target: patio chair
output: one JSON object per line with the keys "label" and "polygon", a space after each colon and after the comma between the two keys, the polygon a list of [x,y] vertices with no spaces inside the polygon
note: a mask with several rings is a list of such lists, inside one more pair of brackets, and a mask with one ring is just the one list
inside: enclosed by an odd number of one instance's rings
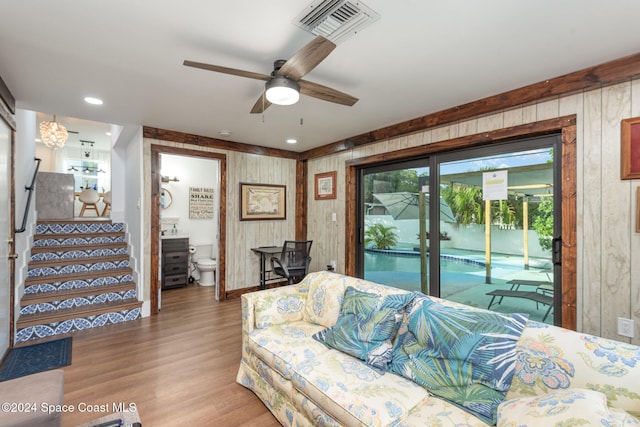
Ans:
{"label": "patio chair", "polygon": [[280,257],[271,257],[271,262],[272,272],[279,276],[286,278],[289,285],[297,283],[307,275],[310,261],[311,261],[310,252],[312,240],[306,241],[285,241],[282,250]]}

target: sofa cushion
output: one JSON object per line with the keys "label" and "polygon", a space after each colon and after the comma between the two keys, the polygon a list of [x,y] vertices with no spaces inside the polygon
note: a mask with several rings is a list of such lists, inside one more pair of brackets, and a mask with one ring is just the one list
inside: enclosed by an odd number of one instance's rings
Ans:
{"label": "sofa cushion", "polygon": [[536,425],[552,426],[569,425],[576,426],[580,425],[618,427],[640,426],[640,422],[622,410],[611,411],[607,406],[607,400],[605,395],[596,391],[585,389],[566,389],[539,396],[514,399],[501,403],[498,409],[497,427],[502,427]]}
{"label": "sofa cushion", "polygon": [[414,295],[407,293],[382,296],[376,294],[360,291],[352,287],[347,287],[339,316],[335,325],[314,334],[313,338],[328,346],[344,352],[364,361],[375,369],[384,372],[392,358],[392,340],[397,331],[403,315],[404,309]]}
{"label": "sofa cushion", "polygon": [[393,427],[410,427],[421,426],[446,427],[450,426],[461,427],[489,427],[489,425],[467,412],[441,398],[434,396],[427,396],[424,400],[419,403],[410,410],[406,417],[397,423],[393,423]]}
{"label": "sofa cushion", "polygon": [[265,329],[256,329],[249,334],[249,349],[271,368],[276,370],[286,379],[290,380],[293,372],[299,364],[313,363],[316,356],[321,353],[329,351],[326,346],[312,339],[311,335],[321,330],[322,326],[299,321],[285,324],[274,325]]}
{"label": "sofa cushion", "polygon": [[[416,384],[390,372],[382,375],[358,359],[336,350],[330,350],[317,356],[315,363],[306,365],[301,369],[297,369],[292,378],[293,387],[313,402],[315,406],[322,408],[324,412],[344,426],[388,426],[404,417],[411,409],[429,395],[425,389]],[[311,418],[313,414],[307,414]]]}
{"label": "sofa cushion", "polygon": [[257,328],[266,328],[272,325],[302,320],[304,307],[307,296],[306,292],[302,293],[298,287],[290,286],[279,288],[277,292],[271,292],[268,297],[258,298],[254,309],[255,319],[255,324]]}
{"label": "sofa cushion", "polygon": [[517,360],[512,385],[507,395],[507,399],[545,394],[559,389],[576,388],[588,388],[603,392],[610,403],[640,418],[640,393],[638,389],[638,382],[640,363],[640,347],[630,344],[581,333],[533,321],[529,321],[517,345]]}
{"label": "sofa cushion", "polygon": [[432,393],[448,400],[491,424],[495,423],[497,405],[503,401],[511,383],[516,359],[516,344],[525,326],[528,315],[507,315],[474,308],[448,304],[442,300],[438,301],[418,293],[407,308],[407,331],[398,337],[393,352],[391,370],[424,386]]}
{"label": "sofa cushion", "polygon": [[328,272],[320,272],[306,277],[305,282],[307,282],[309,290],[303,314],[303,319],[309,322],[327,327],[333,326],[336,322],[339,315],[346,286],[346,282],[354,279],[339,274]]}

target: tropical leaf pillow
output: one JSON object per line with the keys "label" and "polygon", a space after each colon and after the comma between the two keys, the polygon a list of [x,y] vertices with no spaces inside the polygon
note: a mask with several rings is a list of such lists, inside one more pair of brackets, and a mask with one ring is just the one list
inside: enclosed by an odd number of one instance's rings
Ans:
{"label": "tropical leaf pillow", "polygon": [[525,326],[529,315],[517,314],[502,314],[480,309],[459,307],[444,304],[419,293],[407,307],[407,331],[401,334],[395,343],[390,370],[421,385],[434,394],[453,403],[490,424],[495,424],[498,405],[504,400],[512,380],[516,358],[516,344]]}
{"label": "tropical leaf pillow", "polygon": [[392,341],[399,327],[405,308],[413,297],[413,293],[394,294],[383,296],[377,294],[360,291],[352,287],[347,287],[338,319],[335,325],[314,334],[313,338],[331,348],[339,350],[362,360],[379,372],[385,372],[392,357]]}

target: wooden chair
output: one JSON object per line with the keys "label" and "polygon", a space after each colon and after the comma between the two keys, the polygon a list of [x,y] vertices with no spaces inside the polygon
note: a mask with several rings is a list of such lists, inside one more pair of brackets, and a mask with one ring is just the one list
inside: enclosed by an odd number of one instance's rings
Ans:
{"label": "wooden chair", "polygon": [[105,216],[108,210],[110,210],[111,202],[111,191],[107,191],[105,194],[104,192],[103,201],[105,205],[101,214],[101,216]]}
{"label": "wooden chair", "polygon": [[84,214],[87,209],[96,211],[96,216],[101,216],[97,206],[97,202],[101,199],[97,191],[92,189],[83,189],[79,196],[79,200],[83,203],[81,211],[79,216],[84,216]]}
{"label": "wooden chair", "polygon": [[307,275],[310,261],[311,261],[310,252],[312,241],[285,241],[282,250],[280,257],[271,257],[272,272],[287,279],[288,284],[297,283]]}

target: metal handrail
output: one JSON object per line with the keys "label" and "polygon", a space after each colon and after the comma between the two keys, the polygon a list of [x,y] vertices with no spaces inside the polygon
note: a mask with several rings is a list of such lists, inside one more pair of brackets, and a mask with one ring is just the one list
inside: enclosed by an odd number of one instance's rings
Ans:
{"label": "metal handrail", "polygon": [[33,158],[37,162],[33,177],[30,186],[25,186],[25,191],[28,191],[27,201],[21,227],[20,229],[15,229],[15,233],[23,233],[26,229],[26,224],[32,196],[32,193],[34,189],[36,177],[38,172],[41,160],[40,158]]}

